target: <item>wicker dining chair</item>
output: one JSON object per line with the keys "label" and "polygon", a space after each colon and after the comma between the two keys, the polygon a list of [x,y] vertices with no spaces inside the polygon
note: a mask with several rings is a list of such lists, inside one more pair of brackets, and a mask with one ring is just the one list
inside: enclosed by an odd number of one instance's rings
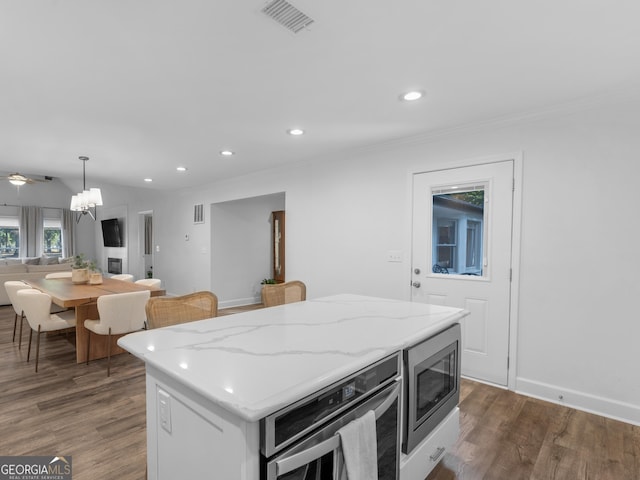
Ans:
{"label": "wicker dining chair", "polygon": [[209,291],[201,291],[179,296],[163,296],[151,297],[146,303],[147,328],[152,329],[199,320],[216,317],[218,312],[218,299],[216,295]]}
{"label": "wicker dining chair", "polygon": [[267,284],[263,285],[261,296],[263,305],[267,307],[297,302],[306,300],[306,286],[302,281],[296,280],[291,281],[279,284]]}

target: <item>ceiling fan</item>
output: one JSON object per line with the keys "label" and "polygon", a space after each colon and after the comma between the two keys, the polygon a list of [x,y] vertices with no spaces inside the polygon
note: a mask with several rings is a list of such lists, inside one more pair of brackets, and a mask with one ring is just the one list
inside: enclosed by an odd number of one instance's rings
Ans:
{"label": "ceiling fan", "polygon": [[41,179],[37,178],[31,178],[26,176],[19,173],[13,173],[6,176],[0,176],[0,179],[4,180],[4,179],[8,180],[12,184],[17,186],[21,186],[25,184],[32,184],[38,182],[45,182],[50,181],[54,178],[47,176]]}

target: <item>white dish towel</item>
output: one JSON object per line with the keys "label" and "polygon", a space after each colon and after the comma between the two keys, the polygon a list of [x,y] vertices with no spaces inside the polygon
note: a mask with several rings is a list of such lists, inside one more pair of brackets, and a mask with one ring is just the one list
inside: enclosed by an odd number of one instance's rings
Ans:
{"label": "white dish towel", "polygon": [[334,480],[378,480],[377,461],[377,446],[375,413],[369,410],[365,415],[352,421],[337,432],[340,437],[341,448],[336,452],[335,459]]}

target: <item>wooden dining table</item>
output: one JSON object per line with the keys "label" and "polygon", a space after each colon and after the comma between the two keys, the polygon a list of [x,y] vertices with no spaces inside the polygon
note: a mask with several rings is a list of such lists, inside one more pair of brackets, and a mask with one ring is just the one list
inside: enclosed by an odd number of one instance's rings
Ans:
{"label": "wooden dining table", "polygon": [[[158,289],[135,283],[104,277],[102,284],[75,284],[68,278],[39,279],[25,281],[32,287],[50,295],[54,303],[62,308],[75,308],[76,328],[75,342],[76,348],[76,360],[78,364],[87,361],[86,343],[89,332],[84,326],[84,319],[99,319],[97,307],[97,300],[100,296],[121,293],[150,290],[152,296],[161,296],[166,294],[165,289]],[[91,341],[91,351],[89,355],[89,360],[107,357],[108,345],[108,337],[103,335],[94,335]],[[111,355],[127,352],[117,345],[117,340],[123,335],[111,335]]]}

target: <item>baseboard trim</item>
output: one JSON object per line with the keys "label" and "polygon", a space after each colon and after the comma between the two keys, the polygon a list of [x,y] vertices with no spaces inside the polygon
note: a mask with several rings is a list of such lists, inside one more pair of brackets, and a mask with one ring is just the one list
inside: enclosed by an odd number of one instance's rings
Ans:
{"label": "baseboard trim", "polygon": [[262,302],[261,301],[260,295],[255,297],[249,297],[230,300],[224,301],[219,302],[218,308],[227,308],[250,305]]}
{"label": "baseboard trim", "polygon": [[638,426],[640,426],[640,406],[614,400],[609,398],[601,397],[578,391],[540,382],[518,377],[516,381],[516,392],[528,396],[553,403],[573,408]]}

